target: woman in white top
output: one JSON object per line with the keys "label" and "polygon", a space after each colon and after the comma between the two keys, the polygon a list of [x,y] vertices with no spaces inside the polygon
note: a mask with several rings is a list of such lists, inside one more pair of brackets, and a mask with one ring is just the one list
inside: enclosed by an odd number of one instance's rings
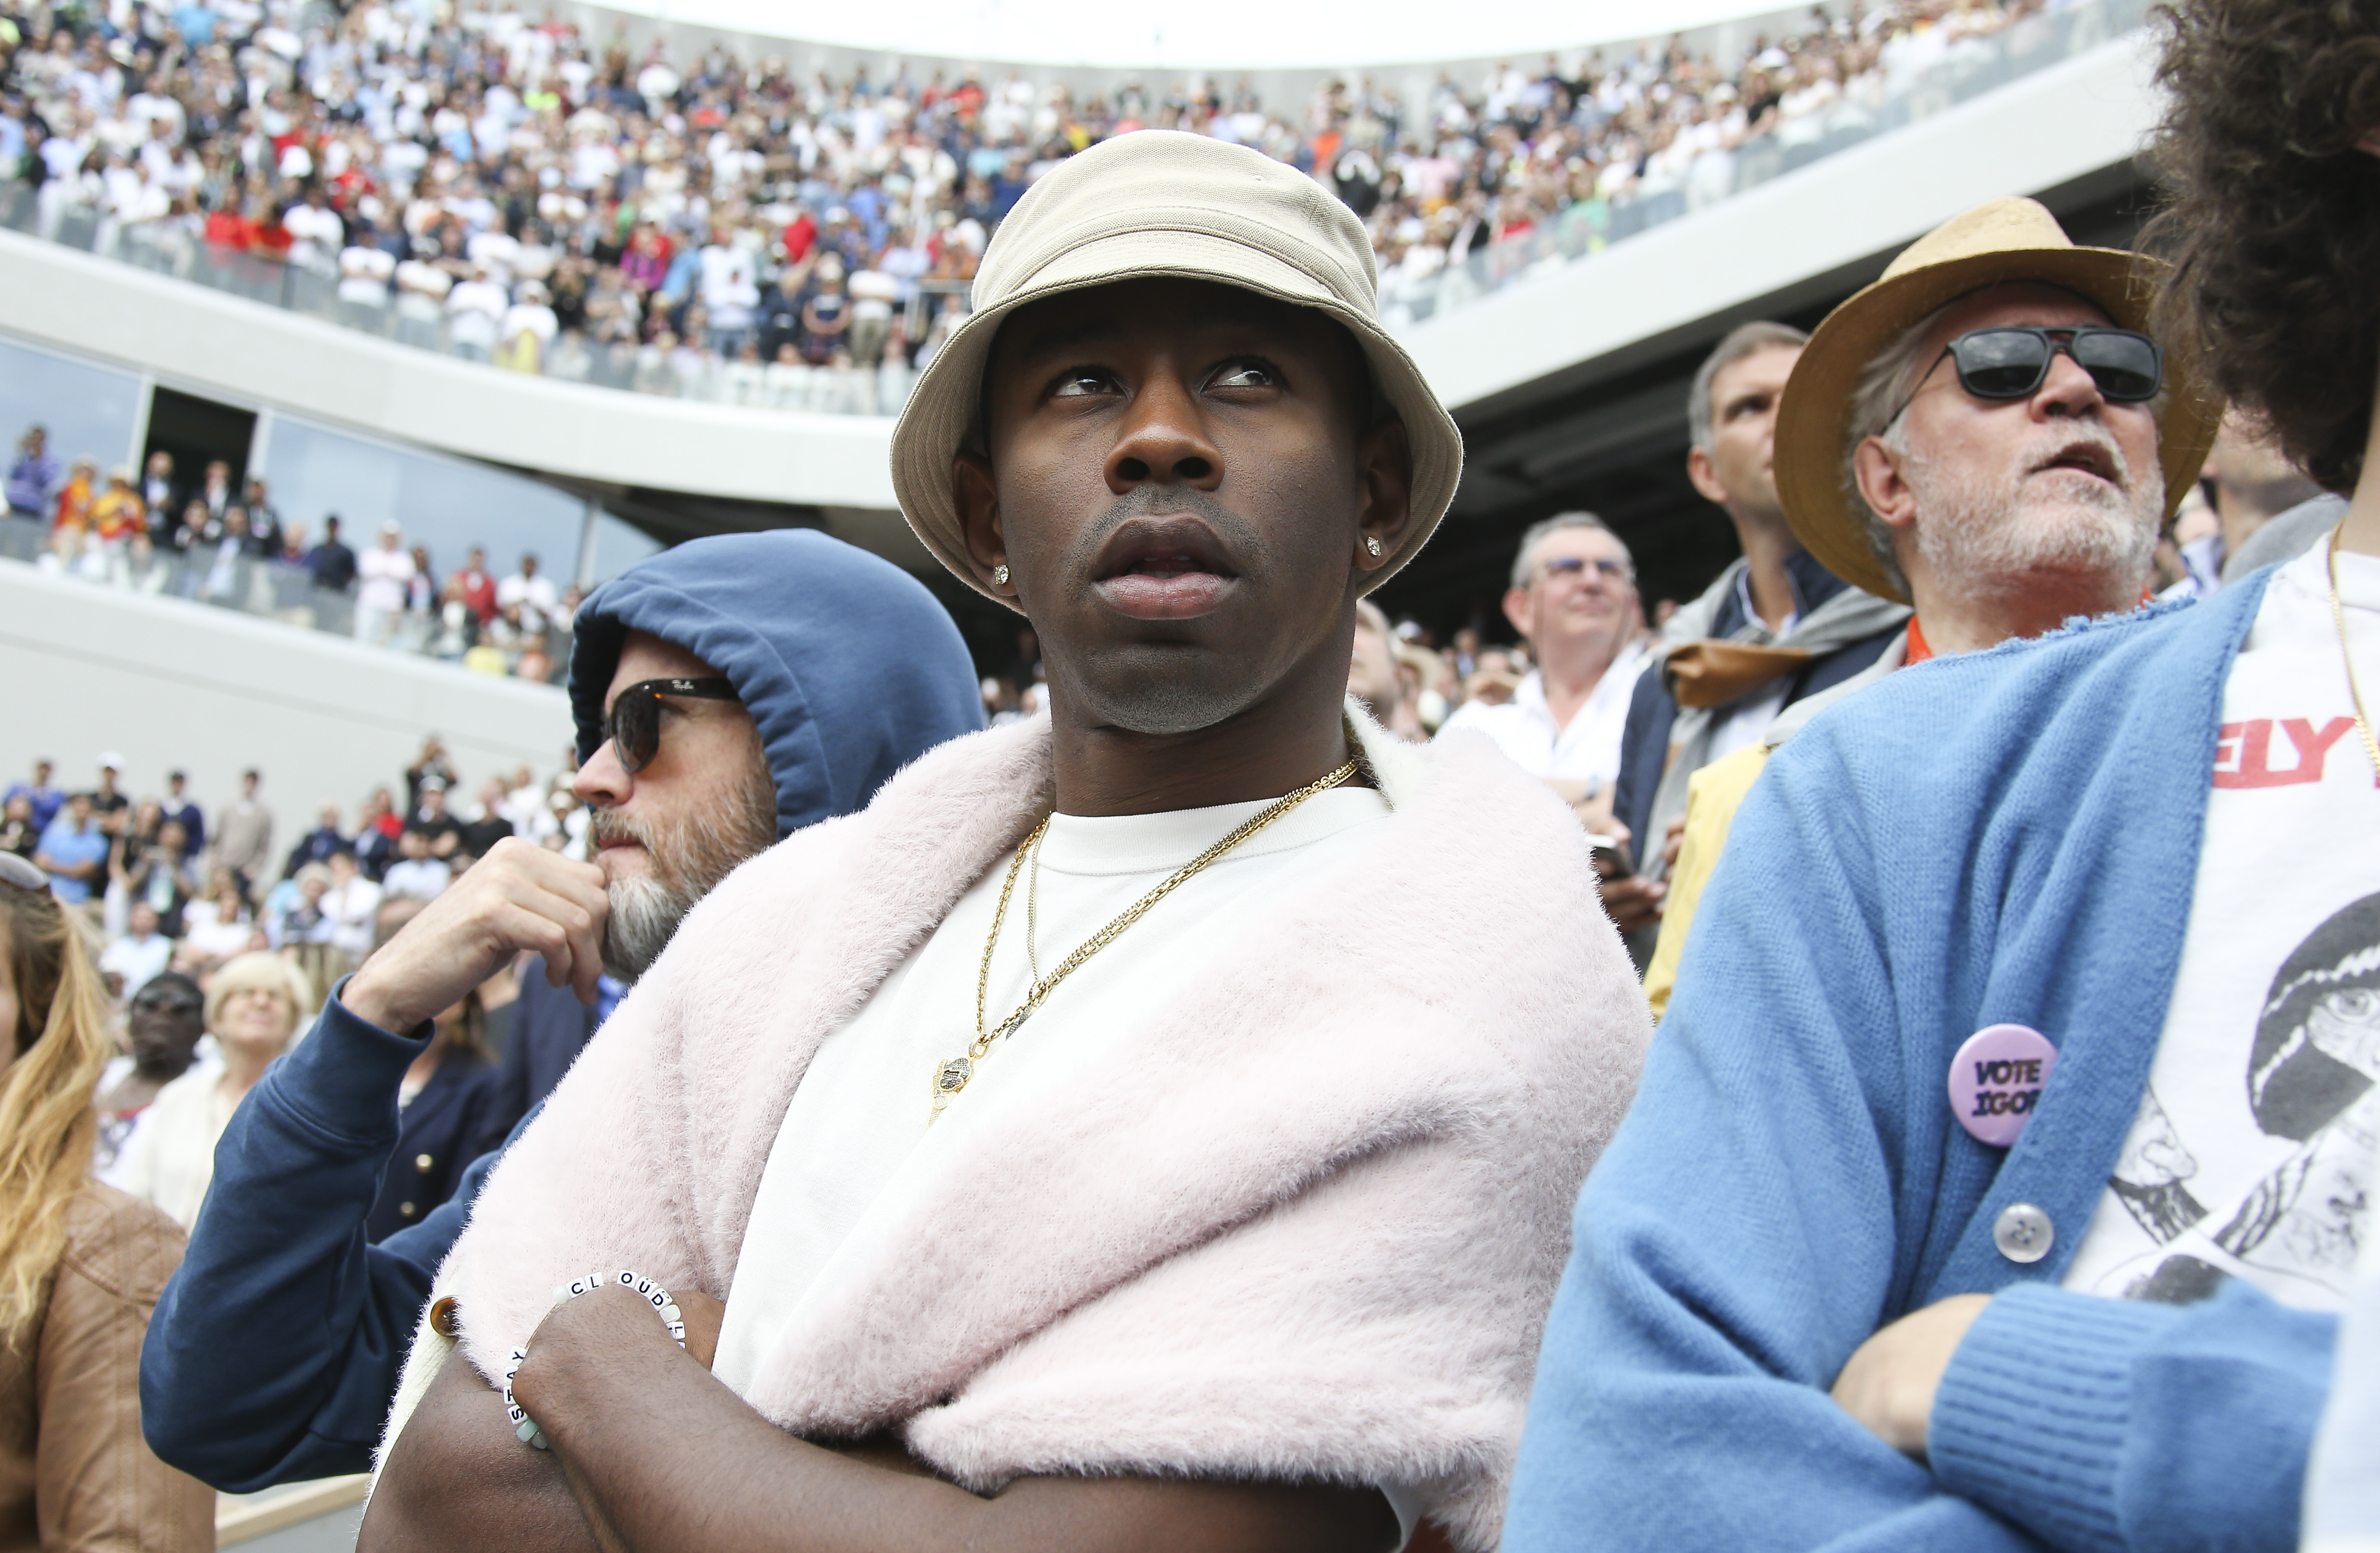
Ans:
{"label": "woman in white top", "polygon": [[228,870],[218,868],[211,880],[206,899],[188,904],[184,911],[184,945],[207,960],[225,960],[254,948],[257,929]]}
{"label": "woman in white top", "polygon": [[333,852],[326,864],[331,876],[331,887],[322,899],[322,907],[334,923],[328,941],[345,953],[350,963],[358,964],[372,947],[375,916],[382,899],[381,887],[362,875],[352,852]]}
{"label": "woman in white top", "polygon": [[218,1050],[164,1086],[141,1116],[103,1180],[110,1185],[154,1204],[187,1229],[194,1223],[211,1181],[216,1143],[240,1102],[288,1044],[301,1019],[313,1010],[313,992],[302,970],[268,951],[239,954],[215,973],[205,1000],[206,1027]]}

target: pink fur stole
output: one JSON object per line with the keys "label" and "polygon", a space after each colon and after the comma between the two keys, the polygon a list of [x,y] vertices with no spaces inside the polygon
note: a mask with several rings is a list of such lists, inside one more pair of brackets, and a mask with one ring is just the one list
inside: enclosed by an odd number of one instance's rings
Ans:
{"label": "pink fur stole", "polygon": [[[1546,1310],[1566,1257],[1573,1196],[1629,1102],[1651,1026],[1636,980],[1596,896],[1584,832],[1561,802],[1473,735],[1415,752],[1360,728],[1393,811],[1370,847],[1249,911],[1243,951],[1036,1105],[984,1116],[927,1191],[880,1200],[755,1378],[751,1403],[783,1428],[822,1438],[900,1426],[920,1458],[982,1492],[1024,1474],[1117,1473],[1316,1479],[1409,1487],[1465,1548],[1493,1547]],[[490,1377],[542,1318],[556,1283],[590,1267],[631,1266],[672,1286],[727,1294],[769,1149],[810,1056],[1050,806],[1050,729],[1038,720],[951,741],[902,773],[860,814],[807,828],[742,867],[698,908],[494,1172],[436,1288],[459,1299],[467,1354]]]}

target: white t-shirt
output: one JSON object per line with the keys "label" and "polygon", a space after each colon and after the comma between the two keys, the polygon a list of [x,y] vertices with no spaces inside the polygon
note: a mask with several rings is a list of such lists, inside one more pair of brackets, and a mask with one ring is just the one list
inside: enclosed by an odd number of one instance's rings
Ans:
{"label": "white t-shirt", "polygon": [[[1039,1013],[994,1046],[929,1131],[932,1073],[973,1040],[978,974],[1010,857],[1004,853],[848,1022],[825,1039],[793,1097],[763,1171],[730,1293],[712,1372],[739,1394],[748,1394],[763,1360],[875,1203],[906,1175],[935,1170],[940,1155],[989,1108],[1006,1106],[1074,1070],[1098,1045],[1141,1027],[1175,987],[1196,978],[1246,924],[1250,907],[1364,846],[1363,831],[1388,817],[1387,802],[1370,789],[1338,788],[1315,796],[1186,882],[1062,983]],[[1079,944],[1207,848],[1268,805],[1257,802],[1142,815],[1054,818],[1040,850],[1037,953],[1045,975]],[[1026,945],[1033,863],[1019,873],[991,967],[985,1022],[995,1025],[1023,1001],[1030,982]],[[1380,1485],[1410,1531],[1414,1499],[1396,1486]]]}
{"label": "white t-shirt", "polygon": [[410,555],[403,550],[373,546],[358,552],[357,561],[359,582],[356,600],[359,607],[392,612],[405,608],[408,586],[416,570]]}
{"label": "white t-shirt", "polygon": [[1467,702],[1446,721],[1439,733],[1466,729],[1486,733],[1506,755],[1531,776],[1545,779],[1587,782],[1592,792],[1609,787],[1618,776],[1624,724],[1634,687],[1650,656],[1644,643],[1632,643],[1621,651],[1566,726],[1557,726],[1548,706],[1539,672],[1524,676],[1510,702],[1499,706]]}
{"label": "white t-shirt", "polygon": [[391,899],[409,898],[429,900],[443,893],[451,881],[451,869],[448,863],[435,857],[419,860],[402,859],[391,864],[385,872],[381,886],[383,898]]}
{"label": "white t-shirt", "polygon": [[[2228,1276],[2243,1278],[2288,1305],[2335,1312],[2343,1306],[2362,1237],[2380,1120],[2380,784],[2357,728],[2326,585],[2326,541],[2275,574],[2226,685],[2213,786],[2180,972],[2141,1109],[2064,1285],[2110,1296],[2191,1302]],[[2339,556],[2340,592],[2366,706],[2380,712],[2380,557]]]}
{"label": "white t-shirt", "polygon": [[98,960],[98,969],[103,973],[114,972],[122,976],[123,997],[128,1000],[136,991],[167,969],[175,948],[172,940],[155,932],[143,940],[128,933],[108,944]]}

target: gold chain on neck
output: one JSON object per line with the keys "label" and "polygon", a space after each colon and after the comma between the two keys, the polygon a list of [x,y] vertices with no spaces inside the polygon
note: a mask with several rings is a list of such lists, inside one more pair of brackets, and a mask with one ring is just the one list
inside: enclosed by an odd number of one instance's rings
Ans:
{"label": "gold chain on neck", "polygon": [[[991,961],[1018,874],[1030,854],[1036,859],[1035,886],[1028,897],[1038,897],[1038,849],[1052,818],[1046,816],[1018,846],[1006,873],[980,965],[976,1003],[976,1037],[964,1055],[937,1063],[932,1076],[932,1117],[938,1117],[953,1096],[964,1089],[994,1043],[1025,1022],[1063,980],[1187,880],[1310,798],[1347,780],[1364,766],[1359,752],[1337,769],[1277,801],[1222,838],[1099,929],[1059,963],[1046,978],[1036,973],[1025,1001],[996,1025],[986,1028],[986,1003]],[[1038,900],[1028,899],[1028,918],[1038,918]],[[1032,960],[1030,941],[1033,926],[1028,923],[1028,961]]]}
{"label": "gold chain on neck", "polygon": [[2340,645],[2356,726],[2375,772],[2375,780],[2380,780],[2380,738],[2376,738],[2373,723],[2365,713],[2348,637],[2338,576],[2338,559],[2345,525],[2343,521],[2332,533],[2326,557],[2330,602]]}

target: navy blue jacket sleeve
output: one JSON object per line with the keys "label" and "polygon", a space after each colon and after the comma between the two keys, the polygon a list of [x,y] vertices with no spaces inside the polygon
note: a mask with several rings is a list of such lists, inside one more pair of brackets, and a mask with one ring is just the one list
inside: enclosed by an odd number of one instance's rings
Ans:
{"label": "navy blue jacket sleeve", "polygon": [[226,1493],[367,1470],[436,1268],[455,1241],[493,1156],[474,1162],[453,1197],[421,1223],[375,1246],[365,1243],[365,1220],[399,1134],[396,1094],[404,1071],[427,1043],[428,1024],[408,1037],[382,1031],[346,1011],[334,992],[314,1027],[243,1102],[217,1147],[214,1179],[182,1262],[157,1305],[143,1346],[140,1384],[144,1434],[158,1457]]}
{"label": "navy blue jacket sleeve", "polygon": [[1623,727],[1620,768],[1613,791],[1613,815],[1632,832],[1631,857],[1645,857],[1648,846],[1646,836],[1655,798],[1666,763],[1670,732],[1677,713],[1677,705],[1666,683],[1662,666],[1657,662],[1637,679]]}

